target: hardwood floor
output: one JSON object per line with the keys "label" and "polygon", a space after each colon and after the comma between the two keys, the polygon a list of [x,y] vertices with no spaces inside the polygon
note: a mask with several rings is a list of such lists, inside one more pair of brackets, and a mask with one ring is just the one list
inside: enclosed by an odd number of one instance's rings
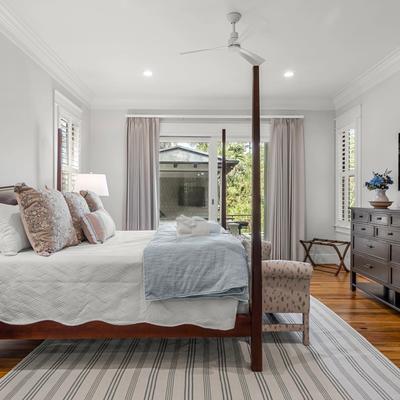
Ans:
{"label": "hardwood floor", "polygon": [[[320,271],[321,267],[318,267],[313,276],[311,291],[312,295],[321,301],[333,310],[366,338],[399,367],[400,367],[400,313],[396,312],[382,304],[366,296],[359,291],[351,292],[349,285],[349,274],[343,273],[336,277],[331,273]],[[0,341],[0,377],[4,375],[11,369],[41,342],[39,341]]]}
{"label": "hardwood floor", "polygon": [[351,292],[349,282],[349,273],[341,272],[337,278],[331,273],[320,271],[327,271],[327,268],[321,267],[317,267],[314,273],[311,285],[311,291],[312,295],[321,301],[340,316],[399,367],[400,367],[400,313],[365,295],[361,291]]}

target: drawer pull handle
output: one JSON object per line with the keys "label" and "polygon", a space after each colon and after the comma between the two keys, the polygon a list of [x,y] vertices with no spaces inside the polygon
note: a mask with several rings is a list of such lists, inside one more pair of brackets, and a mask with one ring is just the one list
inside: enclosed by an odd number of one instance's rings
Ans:
{"label": "drawer pull handle", "polygon": [[363,218],[364,216],[363,215],[359,215],[359,218]]}
{"label": "drawer pull handle", "polygon": [[367,229],[365,228],[361,228],[362,231],[365,231]]}
{"label": "drawer pull handle", "polygon": [[367,247],[371,249],[375,247],[372,245],[367,245]]}
{"label": "drawer pull handle", "polygon": [[382,217],[377,217],[377,220],[382,220]]}
{"label": "drawer pull handle", "polygon": [[393,232],[388,232],[389,237],[390,236],[393,236]]}
{"label": "drawer pull handle", "polygon": [[373,269],[374,267],[373,266],[369,264],[365,264],[365,267],[369,269]]}

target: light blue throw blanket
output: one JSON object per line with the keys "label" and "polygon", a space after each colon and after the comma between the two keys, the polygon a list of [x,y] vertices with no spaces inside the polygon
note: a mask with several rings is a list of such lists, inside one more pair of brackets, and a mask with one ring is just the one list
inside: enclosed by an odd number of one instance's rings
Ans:
{"label": "light blue throw blanket", "polygon": [[248,301],[248,271],[245,251],[239,240],[226,233],[211,234],[207,236],[177,236],[175,225],[162,225],[144,251],[144,287],[146,300],[159,300],[196,297],[231,297],[241,301]]}

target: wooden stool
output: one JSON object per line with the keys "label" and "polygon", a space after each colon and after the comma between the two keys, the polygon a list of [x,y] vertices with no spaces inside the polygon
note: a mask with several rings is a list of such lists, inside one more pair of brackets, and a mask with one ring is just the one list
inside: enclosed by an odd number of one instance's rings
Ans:
{"label": "wooden stool", "polygon": [[[331,247],[335,250],[339,258],[339,264],[337,264],[337,271],[335,275],[336,276],[339,274],[342,268],[347,272],[350,271],[345,264],[345,258],[350,246],[350,241],[345,241],[315,238],[311,240],[299,240],[305,251],[304,263],[308,259],[314,268],[318,265],[325,265],[323,264],[316,264],[313,260],[311,256],[310,252],[314,244],[315,245]],[[341,252],[338,247],[343,248],[344,245],[344,250],[345,251]]]}

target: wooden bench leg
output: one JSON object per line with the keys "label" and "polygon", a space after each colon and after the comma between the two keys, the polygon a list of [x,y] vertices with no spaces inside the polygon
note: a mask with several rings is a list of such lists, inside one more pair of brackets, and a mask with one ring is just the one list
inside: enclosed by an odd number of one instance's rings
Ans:
{"label": "wooden bench leg", "polygon": [[306,346],[308,346],[310,342],[309,337],[309,313],[303,313],[303,344]]}

